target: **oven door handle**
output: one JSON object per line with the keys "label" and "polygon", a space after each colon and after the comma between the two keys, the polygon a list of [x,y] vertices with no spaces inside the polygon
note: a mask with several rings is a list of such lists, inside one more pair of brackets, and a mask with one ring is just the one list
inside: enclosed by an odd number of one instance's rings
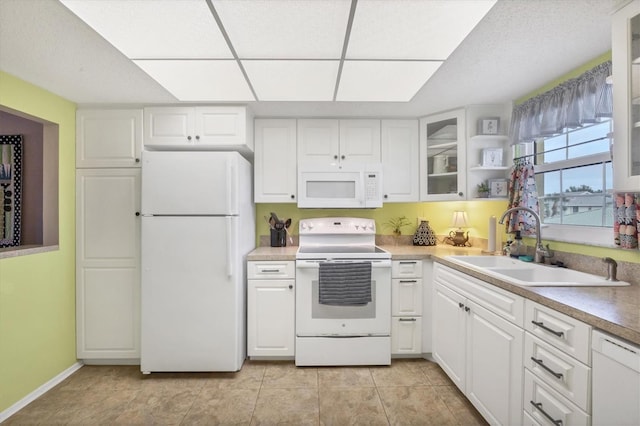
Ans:
{"label": "oven door handle", "polygon": [[333,263],[351,263],[370,262],[373,268],[391,268],[391,260],[387,259],[365,260],[367,259],[359,260],[360,259],[350,260],[334,259],[330,260],[322,259],[312,259],[314,260],[308,259],[310,260],[296,260],[296,268],[305,268],[318,269],[320,263],[328,262]]}

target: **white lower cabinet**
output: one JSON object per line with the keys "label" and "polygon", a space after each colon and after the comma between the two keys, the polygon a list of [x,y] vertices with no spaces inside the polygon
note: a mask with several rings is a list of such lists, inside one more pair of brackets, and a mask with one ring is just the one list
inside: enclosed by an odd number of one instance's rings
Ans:
{"label": "white lower cabinet", "polygon": [[293,261],[249,261],[248,266],[247,332],[247,353],[249,357],[293,357],[295,346],[295,265]]}
{"label": "white lower cabinet", "polygon": [[523,318],[524,300],[520,297],[440,264],[434,264],[433,332],[433,356],[447,374],[489,423],[494,424],[513,425],[522,423],[522,353],[524,342]]}
{"label": "white lower cabinet", "polygon": [[76,173],[76,299],[77,357],[86,361],[105,360],[139,359],[140,355],[140,221],[138,214],[140,207],[140,169],[132,168],[116,169],[78,169]]}
{"label": "white lower cabinet", "polygon": [[392,314],[391,333],[391,355],[422,355],[422,339],[423,281],[422,276],[423,266],[421,260],[410,260],[406,261],[392,261],[392,293],[391,310]]}
{"label": "white lower cabinet", "polygon": [[541,424],[586,425],[591,424],[591,351],[590,347],[591,327],[581,321],[527,299],[525,306],[525,347],[523,359],[525,380],[524,399],[524,412],[537,422]]}

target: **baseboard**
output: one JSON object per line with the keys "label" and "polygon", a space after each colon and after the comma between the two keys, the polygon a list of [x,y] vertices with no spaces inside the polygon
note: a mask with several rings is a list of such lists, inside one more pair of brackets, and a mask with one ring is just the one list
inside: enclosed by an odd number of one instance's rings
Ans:
{"label": "baseboard", "polygon": [[31,392],[21,399],[0,413],[0,423],[1,423],[35,400],[70,376],[84,365],[82,362],[77,362]]}
{"label": "baseboard", "polygon": [[86,359],[80,360],[86,365],[140,365],[140,361],[139,357],[134,359]]}

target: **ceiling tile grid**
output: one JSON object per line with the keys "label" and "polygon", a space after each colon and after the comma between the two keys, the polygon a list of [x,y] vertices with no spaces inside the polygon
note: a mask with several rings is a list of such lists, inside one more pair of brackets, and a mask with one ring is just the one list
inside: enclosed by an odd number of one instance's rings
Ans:
{"label": "ceiling tile grid", "polygon": [[409,102],[493,6],[497,0],[242,0],[59,0],[68,8],[180,101],[296,101]]}

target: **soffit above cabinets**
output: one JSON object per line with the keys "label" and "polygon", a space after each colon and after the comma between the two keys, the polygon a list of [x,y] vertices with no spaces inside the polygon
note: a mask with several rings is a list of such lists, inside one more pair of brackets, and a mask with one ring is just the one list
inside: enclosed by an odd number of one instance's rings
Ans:
{"label": "soffit above cabinets", "polygon": [[167,90],[180,101],[229,101],[341,101],[408,102],[435,72],[493,6],[496,0],[223,0],[99,0],[59,0],[69,9]]}

